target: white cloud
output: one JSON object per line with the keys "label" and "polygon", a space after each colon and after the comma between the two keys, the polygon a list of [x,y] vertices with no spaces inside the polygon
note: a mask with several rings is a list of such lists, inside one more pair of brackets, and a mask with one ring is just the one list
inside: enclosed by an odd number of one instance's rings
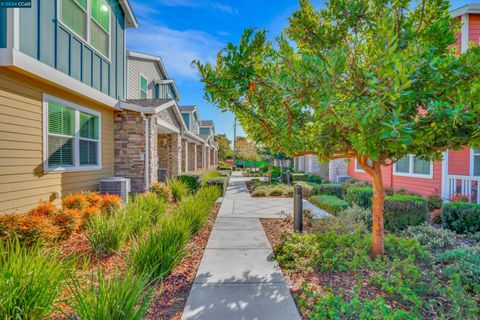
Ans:
{"label": "white cloud", "polygon": [[224,47],[224,43],[217,38],[205,32],[196,30],[176,30],[160,25],[155,25],[150,23],[148,28],[135,29],[130,31],[127,38],[129,50],[130,49],[154,55],[161,56],[170,75],[191,79],[198,79],[196,70],[191,67],[191,61],[198,59],[203,63],[208,62],[215,62],[217,52]]}
{"label": "white cloud", "polygon": [[205,1],[197,0],[161,0],[157,1],[163,6],[174,7],[186,7],[197,8],[201,7],[206,8],[210,8],[222,12],[230,14],[237,14],[238,10],[232,6],[219,2],[210,1],[204,0]]}
{"label": "white cloud", "polygon": [[210,4],[210,7],[216,10],[226,13],[233,14],[237,14],[238,12],[239,11],[235,8],[231,6],[223,4],[218,2],[215,2]]}

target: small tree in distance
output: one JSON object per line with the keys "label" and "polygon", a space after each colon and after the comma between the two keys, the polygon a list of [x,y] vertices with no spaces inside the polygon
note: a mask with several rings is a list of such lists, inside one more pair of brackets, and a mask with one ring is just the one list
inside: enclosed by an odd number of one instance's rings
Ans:
{"label": "small tree in distance", "polygon": [[307,0],[301,0],[299,9],[289,18],[289,25],[275,42],[268,41],[265,30],[246,29],[238,45],[230,43],[218,55],[216,66],[194,62],[200,72],[207,99],[223,110],[230,110],[235,113],[244,129],[252,139],[272,148],[272,153],[284,152],[288,156],[314,154],[325,160],[341,158],[356,158],[359,164],[371,178],[374,192],[373,198],[372,257],[383,256],[383,219],[384,193],[381,167],[389,165],[410,154],[433,160],[441,159],[443,150],[457,149],[465,145],[478,145],[480,140],[479,73],[480,49],[474,46],[464,53],[457,55],[455,34],[460,30],[459,22],[450,16],[448,0],[425,0],[415,4],[410,0],[331,0],[321,11],[317,11]]}
{"label": "small tree in distance", "polygon": [[227,138],[226,134],[218,134],[216,135],[215,136],[215,140],[218,144],[218,157],[220,161],[224,161],[227,159],[231,158],[233,154],[230,144],[231,144],[231,141]]}

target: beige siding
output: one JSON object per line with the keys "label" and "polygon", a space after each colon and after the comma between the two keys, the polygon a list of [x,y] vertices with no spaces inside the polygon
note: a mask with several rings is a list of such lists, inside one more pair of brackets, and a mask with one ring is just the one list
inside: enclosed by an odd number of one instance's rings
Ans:
{"label": "beige siding", "polygon": [[[41,200],[48,200],[51,194],[58,191],[63,195],[72,192],[97,189],[99,180],[103,177],[113,175],[113,156],[114,152],[113,129],[113,111],[99,104],[86,100],[79,96],[48,85],[6,69],[0,69],[0,213],[13,212],[24,212],[33,207]],[[44,172],[43,168],[42,109],[42,101],[43,93],[58,97],[101,112],[102,116],[101,128],[102,132],[102,169],[94,171],[83,171],[58,173]]]}
{"label": "beige siding", "polygon": [[147,94],[147,98],[150,99],[155,98],[155,87],[154,80],[159,79],[163,79],[161,72],[156,63],[152,61],[131,57],[129,57],[127,61],[128,73],[127,98],[130,99],[140,99],[140,75],[143,75],[147,80],[148,89]]}

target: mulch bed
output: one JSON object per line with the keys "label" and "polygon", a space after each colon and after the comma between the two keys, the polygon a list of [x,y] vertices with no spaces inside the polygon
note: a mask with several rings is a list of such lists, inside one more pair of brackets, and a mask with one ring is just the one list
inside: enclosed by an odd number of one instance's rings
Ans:
{"label": "mulch bed", "polygon": [[181,319],[182,313],[185,305],[197,271],[199,266],[217,215],[220,207],[220,203],[216,203],[212,209],[211,215],[207,222],[190,240],[188,246],[189,254],[185,256],[177,267],[164,279],[163,283],[156,288],[154,295],[155,301],[149,310],[146,316],[147,319],[164,320],[168,319],[175,320]]}
{"label": "mulch bed", "polygon": [[[302,292],[302,285],[307,282],[309,287],[318,290],[331,290],[337,294],[342,292],[347,293],[351,292],[357,281],[356,277],[352,271],[345,271],[319,272],[318,271],[310,272],[287,270],[281,268],[288,286],[303,319],[308,319],[306,312],[302,312],[297,299]],[[293,232],[293,222],[291,218],[283,218],[281,219],[260,219],[268,239],[274,251],[282,241],[282,234]],[[367,283],[362,283],[361,297],[368,297],[372,299],[378,294],[384,295],[376,287]],[[304,232],[310,232],[309,222],[304,219],[303,228]],[[362,273],[362,278],[366,278],[368,275]]]}
{"label": "mulch bed", "polygon": [[[220,207],[221,203],[215,203],[212,208],[210,217],[205,224],[196,234],[191,237],[187,246],[188,253],[164,280],[155,287],[152,297],[154,301],[146,315],[146,319],[159,320],[164,320],[168,319],[176,320],[180,319],[201,260]],[[84,277],[96,271],[99,266],[107,274],[121,272],[127,268],[126,258],[128,258],[129,252],[129,246],[124,246],[121,251],[113,255],[97,254],[93,253],[89,242],[84,232],[79,231],[57,245],[62,257],[66,257],[70,256],[79,258],[79,266],[87,266],[86,270],[78,270],[77,277]],[[48,319],[67,319],[59,312],[54,312]],[[67,312],[71,311],[65,305],[60,304],[60,308]],[[66,291],[59,299],[67,298],[68,293]]]}

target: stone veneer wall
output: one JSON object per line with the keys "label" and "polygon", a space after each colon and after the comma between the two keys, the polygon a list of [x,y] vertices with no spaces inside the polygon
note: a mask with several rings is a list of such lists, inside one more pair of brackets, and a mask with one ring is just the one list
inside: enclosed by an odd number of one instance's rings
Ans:
{"label": "stone veneer wall", "polygon": [[176,133],[170,134],[159,134],[158,137],[158,168],[162,169],[166,169],[166,177],[173,177],[179,175],[181,172],[181,166],[182,152],[181,139],[180,135]]}
{"label": "stone veneer wall", "polygon": [[203,156],[204,152],[204,145],[198,145],[197,148],[197,166],[196,170],[204,170]]}
{"label": "stone veneer wall", "polygon": [[197,145],[194,143],[190,143],[192,142],[188,143],[188,167],[187,171],[191,171],[193,172],[197,170]]}
{"label": "stone veneer wall", "polygon": [[189,153],[188,141],[186,139],[182,139],[181,141],[182,145],[181,160],[181,170],[182,172],[186,172],[188,171]]}
{"label": "stone veneer wall", "polygon": [[115,145],[114,149],[115,157],[114,161],[115,175],[125,177],[131,179],[131,188],[132,192],[142,192],[145,188],[145,158],[145,123],[140,113],[125,110],[120,112],[115,112],[115,122],[114,131]]}

